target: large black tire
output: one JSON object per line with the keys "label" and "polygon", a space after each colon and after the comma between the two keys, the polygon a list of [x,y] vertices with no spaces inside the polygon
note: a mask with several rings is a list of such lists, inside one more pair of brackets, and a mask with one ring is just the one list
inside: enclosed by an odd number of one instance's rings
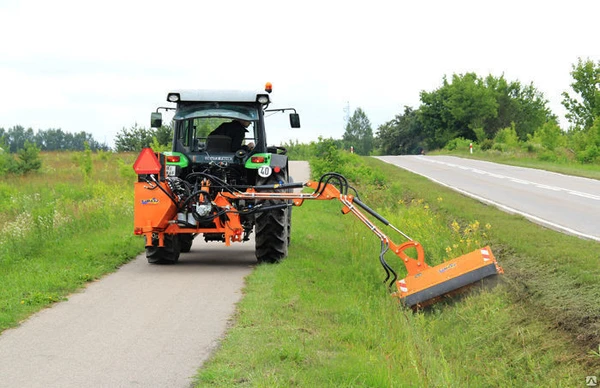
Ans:
{"label": "large black tire", "polygon": [[[257,213],[255,223],[255,240],[256,256],[259,263],[276,263],[287,257],[289,240],[289,234],[290,208],[286,207]],[[274,174],[269,178],[261,180],[258,184],[273,184],[283,182],[287,182],[287,170],[282,170],[278,174]],[[287,202],[282,200],[266,200],[262,202],[262,206],[270,206]]]}
{"label": "large black tire", "polygon": [[186,253],[190,252],[192,245],[194,237],[194,234],[181,234],[179,235],[180,247],[180,252],[185,253]]}
{"label": "large black tire", "polygon": [[178,262],[181,249],[180,244],[180,240],[178,235],[165,234],[164,239],[164,247],[158,247],[158,238],[153,238],[153,246],[146,247],[146,256],[149,264],[174,264]]}

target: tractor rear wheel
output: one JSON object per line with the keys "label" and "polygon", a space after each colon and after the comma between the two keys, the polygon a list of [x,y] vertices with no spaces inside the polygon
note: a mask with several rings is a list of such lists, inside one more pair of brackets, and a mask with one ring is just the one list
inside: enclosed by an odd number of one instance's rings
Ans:
{"label": "tractor rear wheel", "polygon": [[146,256],[149,264],[174,264],[178,262],[181,249],[179,236],[175,234],[164,234],[164,247],[158,247],[158,236],[152,238],[153,246],[146,247]]}
{"label": "tractor rear wheel", "polygon": [[[288,255],[290,213],[290,207],[285,207],[257,213],[255,223],[255,231],[256,235],[255,240],[256,256],[259,263],[277,263]],[[279,173],[275,173],[270,177],[257,183],[259,185],[266,185],[280,183],[288,183],[287,171],[282,169]],[[260,203],[265,207],[286,203],[288,201],[282,200],[265,200]]]}

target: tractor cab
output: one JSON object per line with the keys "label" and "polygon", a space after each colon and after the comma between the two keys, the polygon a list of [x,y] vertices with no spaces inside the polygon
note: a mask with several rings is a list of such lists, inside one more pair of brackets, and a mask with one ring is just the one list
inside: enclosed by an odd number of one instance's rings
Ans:
{"label": "tractor cab", "polygon": [[264,91],[220,90],[179,90],[168,93],[167,102],[176,103],[175,107],[161,107],[151,114],[151,127],[158,127],[162,125],[162,110],[174,110],[172,152],[167,154],[169,166],[167,173],[171,176],[178,176],[182,173],[189,173],[210,165],[231,166],[237,170],[238,175],[247,175],[244,170],[253,169],[251,156],[274,153],[280,153],[281,148],[268,147],[265,126],[265,112],[293,110],[290,114],[290,124],[292,128],[299,128],[299,115],[291,108],[271,110],[266,109],[271,102],[271,87],[268,83]]}

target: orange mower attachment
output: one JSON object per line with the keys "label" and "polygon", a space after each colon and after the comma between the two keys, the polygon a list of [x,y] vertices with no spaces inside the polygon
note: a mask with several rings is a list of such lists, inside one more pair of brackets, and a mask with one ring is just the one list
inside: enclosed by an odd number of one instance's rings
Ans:
{"label": "orange mower attachment", "polygon": [[[498,264],[489,246],[477,250],[433,267],[428,266],[424,259],[424,250],[420,243],[413,240],[360,200],[357,193],[348,183],[345,177],[336,173],[329,173],[322,176],[319,182],[310,181],[303,184],[295,183],[262,187],[242,193],[227,193],[226,196],[248,199],[263,199],[267,198],[292,199],[295,206],[300,206],[305,199],[331,200],[338,199],[344,206],[342,210],[343,214],[352,213],[375,234],[380,238],[381,246],[380,261],[387,275],[384,283],[391,279],[389,286],[396,284],[398,291],[391,294],[396,297],[405,305],[414,308],[420,308],[436,302],[442,297],[452,295],[462,291],[468,286],[490,276],[503,273],[503,269]],[[399,245],[392,241],[360,211],[359,207],[409,240]],[[397,281],[397,274],[384,259],[384,255],[389,249],[401,259],[407,270],[407,277]],[[303,186],[314,189],[314,193],[264,193],[259,191],[265,189],[274,190],[295,188]],[[409,256],[405,251],[413,248],[417,254],[416,258]],[[356,195],[348,195],[348,189],[352,189]]]}
{"label": "orange mower attachment", "polygon": [[482,248],[443,263],[434,267],[427,267],[419,271],[409,271],[408,276],[395,282],[398,290],[393,295],[398,296],[404,304],[411,307],[423,307],[435,302],[441,297],[455,294],[461,291],[467,286],[471,285],[489,276],[495,275],[503,272],[494,257],[489,246]]}

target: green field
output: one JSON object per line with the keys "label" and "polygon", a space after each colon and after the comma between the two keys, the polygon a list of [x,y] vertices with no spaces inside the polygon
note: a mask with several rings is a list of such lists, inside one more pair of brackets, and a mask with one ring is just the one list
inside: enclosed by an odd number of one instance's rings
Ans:
{"label": "green field", "polygon": [[[140,243],[132,234],[133,201],[132,186],[135,176],[131,168],[135,155],[102,153],[92,155],[84,153],[65,152],[61,153],[41,153],[43,166],[41,171],[23,176],[0,176],[0,331],[15,325],[30,314],[52,303],[66,299],[70,293],[109,272],[113,271],[140,252]],[[85,158],[92,158],[91,171]]]}
{"label": "green field", "polygon": [[[485,281],[466,294],[417,313],[399,306],[382,283],[384,273],[378,262],[379,240],[351,215],[341,216],[339,202],[312,202],[294,210],[293,241],[288,259],[276,266],[260,266],[247,280],[246,296],[239,306],[235,324],[224,340],[221,348],[198,373],[197,386],[271,386],[394,387],[579,386],[585,384],[585,376],[599,374],[600,306],[598,243],[560,234],[533,224],[521,217],[509,215],[433,184],[423,178],[372,159],[363,161],[374,176],[379,172],[386,175],[389,183],[382,188],[367,184],[360,188],[363,201],[375,208],[396,226],[423,244],[429,264],[437,264],[488,243],[505,271],[505,275]],[[387,258],[397,270],[403,267],[388,254]],[[361,161],[353,160],[351,164],[360,170]],[[390,234],[394,241],[403,242],[400,236]]]}
{"label": "green field", "polygon": [[[334,201],[308,201],[301,207],[295,208],[290,256],[279,265],[260,265],[249,277],[233,323],[216,354],[197,372],[197,386],[466,387],[494,387],[584,386],[587,375],[600,375],[600,277],[599,244],[545,229],[517,216],[509,215],[436,185],[425,179],[373,159],[342,155],[338,165],[340,172],[352,178],[364,201],[425,247],[427,262],[432,265],[489,244],[506,274],[482,282],[465,294],[416,313],[399,306],[382,282],[385,276],[378,259],[380,245],[378,239],[351,215],[340,215],[341,205]],[[24,176],[0,176],[0,330],[14,326],[33,312],[67,298],[70,293],[112,271],[138,254],[143,243],[132,234],[133,174],[131,167],[136,155],[127,154],[43,153],[42,171]],[[385,258],[403,275],[402,264],[389,252]],[[404,238],[380,225],[397,244]],[[92,157],[92,170],[88,169],[85,157]]]}

